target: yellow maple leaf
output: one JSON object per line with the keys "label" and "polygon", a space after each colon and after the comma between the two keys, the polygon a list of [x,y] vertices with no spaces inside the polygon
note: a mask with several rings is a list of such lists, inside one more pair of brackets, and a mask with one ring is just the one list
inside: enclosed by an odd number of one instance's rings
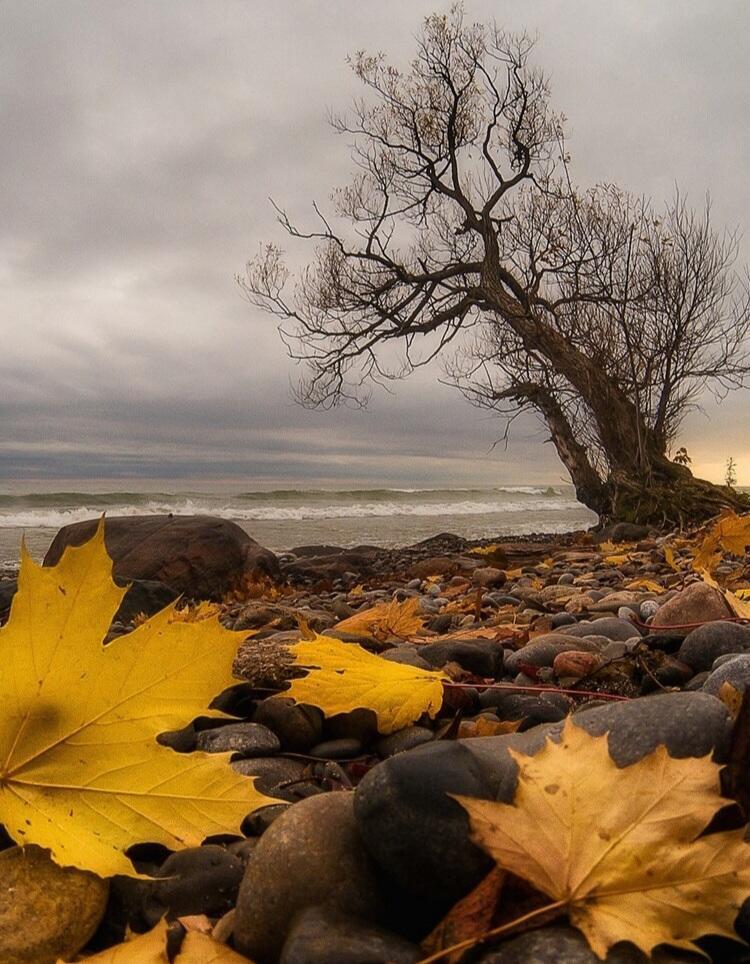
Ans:
{"label": "yellow maple leaf", "polygon": [[424,619],[419,613],[419,599],[415,597],[401,602],[395,600],[387,603],[382,603],[349,617],[336,625],[336,630],[375,636],[394,636],[406,638],[419,632],[424,627]]}
{"label": "yellow maple leaf", "polygon": [[681,572],[681,567],[678,565],[674,551],[670,545],[663,545],[663,551],[665,560],[672,569],[677,572]]}
{"label": "yellow maple leaf", "polygon": [[[168,925],[163,919],[152,930],[86,958],[86,960],[100,964],[168,964],[167,947]],[[184,937],[179,952],[174,958],[174,964],[250,964],[249,959],[239,954],[227,946],[216,941],[206,934],[190,930]]]}
{"label": "yellow maple leaf", "polygon": [[750,619],[750,604],[731,591],[719,585],[707,570],[700,570],[699,573],[703,581],[708,585],[715,589],[722,595],[730,610],[736,616],[745,619]]}
{"label": "yellow maple leaf", "polygon": [[711,573],[720,560],[722,550],[736,556],[743,556],[750,543],[750,514],[739,516],[735,512],[728,511],[719,518],[704,539],[692,563],[693,568],[697,571],[706,570]]}
{"label": "yellow maple leaf", "polygon": [[617,566],[622,565],[629,561],[630,561],[630,555],[624,553],[622,554],[618,554],[606,556],[603,560],[607,565]]}
{"label": "yellow maple leaf", "polygon": [[445,674],[416,668],[384,659],[368,652],[358,645],[319,635],[313,642],[302,641],[289,647],[296,665],[309,670],[305,677],[292,680],[291,687],[280,695],[305,704],[316,706],[328,717],[360,708],[370,709],[376,714],[380,733],[391,733],[412,723],[424,713],[435,718],[443,702],[443,682],[449,679]]}
{"label": "yellow maple leaf", "polygon": [[657,594],[661,594],[665,592],[665,587],[653,580],[645,578],[640,578],[628,583],[626,587],[629,590],[641,590],[651,592]]}
{"label": "yellow maple leaf", "polygon": [[42,568],[23,551],[18,586],[8,622],[0,631],[0,820],[17,844],[34,843],[49,849],[57,864],[78,866],[104,876],[136,873],[123,851],[136,842],[153,841],[175,849],[199,844],[207,835],[234,831],[249,811],[274,802],[255,791],[251,782],[227,766],[228,754],[180,754],[154,741],[157,733],[182,727],[204,710],[214,695],[234,682],[230,667],[242,634],[227,631],[215,617],[188,622],[176,617],[173,605],[105,646],[102,642],[126,590],[113,583],[102,523],[94,537],[81,547],[67,549],[57,566]]}
{"label": "yellow maple leaf", "polygon": [[672,759],[663,745],[635,764],[619,769],[609,755],[607,736],[594,737],[567,720],[558,745],[549,739],[535,757],[509,751],[519,766],[519,780],[513,804],[456,797],[469,814],[473,838],[504,869],[523,878],[552,899],[552,906],[566,910],[571,923],[581,930],[600,960],[617,941],[631,941],[648,955],[655,946],[664,942],[695,952],[694,940],[709,933],[738,939],[732,924],[750,888],[750,848],[739,830],[700,836],[716,812],[728,803],[720,794],[719,768],[709,757]]}

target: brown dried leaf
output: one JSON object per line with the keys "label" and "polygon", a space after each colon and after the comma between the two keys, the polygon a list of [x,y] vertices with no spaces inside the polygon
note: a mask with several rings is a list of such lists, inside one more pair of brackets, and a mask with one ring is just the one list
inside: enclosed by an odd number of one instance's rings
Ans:
{"label": "brown dried leaf", "polygon": [[[446,916],[422,942],[422,947],[426,954],[433,954],[469,939],[479,939],[490,927],[502,890],[505,873],[495,866],[489,873],[472,891],[453,906]],[[463,949],[444,956],[445,964],[457,964],[463,954]]]}
{"label": "brown dried leaf", "polygon": [[358,633],[378,637],[391,635],[406,638],[419,632],[424,626],[425,619],[419,614],[419,598],[412,598],[401,602],[395,601],[383,603],[347,618],[335,626],[335,630],[351,633]]}

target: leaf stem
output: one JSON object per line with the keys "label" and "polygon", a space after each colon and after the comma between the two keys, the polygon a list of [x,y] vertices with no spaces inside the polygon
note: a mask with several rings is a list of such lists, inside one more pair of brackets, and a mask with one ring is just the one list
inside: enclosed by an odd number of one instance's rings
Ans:
{"label": "leaf stem", "polygon": [[496,937],[508,932],[527,922],[543,916],[554,910],[566,906],[567,900],[561,900],[542,906],[511,921],[492,929],[477,937],[470,938],[445,948],[421,960],[416,964],[432,964],[451,954],[465,950],[490,938]]}
{"label": "leaf stem", "polygon": [[592,697],[614,701],[629,701],[630,697],[605,692],[560,688],[555,686],[529,685],[524,685],[509,683],[497,683],[493,684],[471,683],[443,682],[444,687],[449,688],[485,690],[501,689],[513,692],[538,692],[559,693],[567,695]]}

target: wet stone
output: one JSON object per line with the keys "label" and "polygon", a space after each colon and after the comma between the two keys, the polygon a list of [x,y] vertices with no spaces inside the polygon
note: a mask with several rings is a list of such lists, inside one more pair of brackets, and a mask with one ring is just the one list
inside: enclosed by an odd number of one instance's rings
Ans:
{"label": "wet stone", "polygon": [[232,752],[244,757],[265,756],[278,752],[281,746],[278,738],[268,727],[255,723],[235,723],[213,729],[204,730],[197,734],[196,749],[211,753],[226,752]]}

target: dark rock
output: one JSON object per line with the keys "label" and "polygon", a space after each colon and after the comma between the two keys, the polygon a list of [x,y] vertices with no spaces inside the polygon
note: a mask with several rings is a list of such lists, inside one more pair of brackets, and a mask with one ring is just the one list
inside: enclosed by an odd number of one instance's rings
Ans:
{"label": "dark rock", "polygon": [[439,634],[448,631],[451,627],[453,620],[453,615],[450,613],[445,613],[437,616],[429,622],[428,628],[432,631]]}
{"label": "dark rock", "polygon": [[295,917],[282,950],[279,964],[385,964],[414,964],[424,956],[417,945],[412,944],[403,938],[376,925],[324,907],[314,907],[304,910]]}
{"label": "dark rock", "polygon": [[144,903],[144,918],[149,926],[154,926],[162,916],[167,915],[171,918],[196,914],[219,916],[232,908],[245,870],[242,860],[222,846],[206,845],[176,852],[168,857],[159,870],[157,877],[163,879],[146,882],[147,894]]}
{"label": "dark rock", "polygon": [[687,625],[708,622],[730,616],[731,612],[722,595],[704,582],[696,582],[691,584],[662,605],[656,613],[650,625],[654,628]]}
{"label": "dark rock", "polygon": [[710,669],[717,657],[727,654],[750,652],[750,627],[721,620],[707,623],[691,631],[686,637],[679,650],[678,658],[693,668],[696,672]]}
{"label": "dark rock", "polygon": [[254,688],[248,683],[237,683],[221,692],[210,702],[210,708],[219,710],[231,716],[249,718],[253,715],[257,701],[257,694]]}
{"label": "dark rock", "polygon": [[[499,947],[485,951],[476,960],[476,964],[599,964],[600,960],[590,948],[582,933],[572,927],[554,926],[531,931],[502,943]],[[621,943],[612,947],[605,960],[606,964],[646,964],[649,960],[654,964],[695,964],[702,958],[674,949],[657,949],[651,958],[647,958],[635,945]]]}
{"label": "dark rock", "polygon": [[555,693],[545,694],[518,693],[488,689],[481,693],[479,699],[481,708],[495,708],[500,718],[504,720],[523,720],[522,729],[529,729],[536,725],[561,721],[571,711],[572,701],[564,695]]}
{"label": "dark rock", "polygon": [[315,757],[326,759],[348,759],[360,756],[363,752],[363,746],[360,740],[353,738],[341,738],[333,740],[327,740],[316,745],[309,750],[309,755]]}
{"label": "dark rock", "polygon": [[[466,813],[447,795],[458,794],[510,802],[516,790],[517,768],[507,749],[533,754],[543,746],[547,736],[558,737],[563,723],[541,725],[522,733],[447,742],[435,742],[386,760],[364,776],[355,793],[355,812],[365,845],[386,874],[413,896],[453,904],[479,881],[491,864],[485,854],[469,841]],[[609,703],[577,716],[577,722],[591,734],[609,733],[609,751],[619,767],[638,761],[663,743],[672,757],[703,756],[713,751],[719,761],[726,759],[732,723],[722,702],[704,693],[663,693],[628,702]]]}
{"label": "dark rock", "polygon": [[191,723],[179,730],[167,731],[160,734],[156,738],[158,743],[169,747],[177,752],[186,753],[194,751],[196,747],[197,736],[195,728]]}
{"label": "dark rock", "polygon": [[0,579],[0,616],[8,612],[14,596],[17,590],[17,578]]}
{"label": "dark rock", "polygon": [[577,620],[573,614],[565,612],[561,612],[559,613],[555,613],[551,618],[551,624],[553,629],[558,629],[562,627],[576,624]]}
{"label": "dark rock", "polygon": [[225,725],[212,729],[204,730],[197,734],[196,746],[198,750],[212,753],[223,752],[233,752],[245,757],[267,756],[277,752],[280,748],[280,740],[269,728],[256,723],[241,722]]}
{"label": "dark rock", "polygon": [[253,717],[254,722],[270,728],[279,738],[282,749],[286,751],[303,753],[321,740],[323,724],[323,715],[317,707],[297,704],[291,699],[280,697],[274,697],[262,701],[258,706]]}
{"label": "dark rock", "polygon": [[598,541],[627,542],[637,542],[648,537],[651,530],[646,526],[634,523],[620,522],[608,527],[603,528],[597,535]]}
{"label": "dark rock", "polygon": [[650,649],[654,649],[671,654],[675,654],[679,652],[686,635],[687,631],[680,633],[650,633],[641,640],[644,646]]}
{"label": "dark rock", "polygon": [[427,643],[419,646],[417,654],[433,668],[443,667],[449,662],[454,662],[470,672],[479,676],[495,678],[502,674],[504,653],[502,646],[493,640],[479,639],[457,639],[444,642]]}
{"label": "dark rock", "polygon": [[738,654],[732,659],[724,663],[711,672],[703,686],[703,691],[718,697],[722,684],[727,683],[737,690],[742,693],[750,683],[750,654]]}
{"label": "dark rock", "polygon": [[280,785],[301,780],[305,773],[305,765],[299,761],[285,758],[262,757],[258,758],[234,760],[231,765],[236,772],[249,777],[255,777],[255,789],[262,793],[295,803],[300,798],[294,792],[293,787],[288,788]]}
{"label": "dark rock", "polygon": [[260,840],[247,867],[237,900],[233,940],[238,950],[261,964],[277,959],[295,915],[308,908],[321,904],[365,920],[378,920],[382,903],[371,860],[362,845],[353,814],[353,794],[346,792],[332,792],[308,798],[294,805],[269,828]]}
{"label": "dark rock", "polygon": [[357,739],[363,744],[368,744],[378,737],[377,718],[373,711],[363,708],[358,708],[347,713],[337,714],[324,720],[324,740],[350,739]]}
{"label": "dark rock", "polygon": [[283,815],[289,808],[288,804],[280,804],[264,807],[249,814],[243,821],[241,828],[243,834],[249,837],[259,837],[267,831],[273,823]]}
{"label": "dark rock", "polygon": [[[105,540],[108,551],[114,562],[114,577],[125,580],[157,580],[176,592],[199,599],[219,599],[251,575],[257,573],[277,577],[279,572],[276,556],[250,538],[240,527],[229,521],[209,516],[162,516],[111,517],[105,521]],[[44,559],[44,565],[51,566],[58,562],[67,545],[79,546],[92,537],[98,525],[98,519],[67,525],[57,533]]]}
{"label": "dark rock", "polygon": [[434,732],[426,727],[413,725],[383,737],[377,743],[376,749],[380,758],[386,758],[405,751],[413,749],[418,746],[432,741],[435,736]]}

